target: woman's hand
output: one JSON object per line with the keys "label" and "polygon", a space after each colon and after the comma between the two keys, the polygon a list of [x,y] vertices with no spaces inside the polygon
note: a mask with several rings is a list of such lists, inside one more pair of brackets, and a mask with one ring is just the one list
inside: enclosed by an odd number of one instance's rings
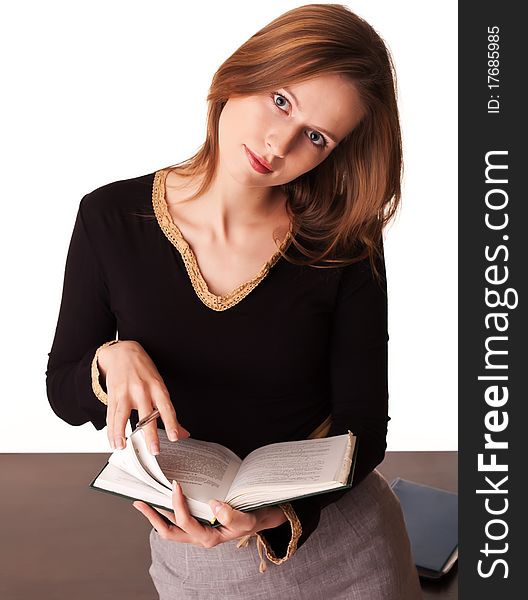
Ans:
{"label": "woman's hand", "polygon": [[[261,531],[261,530],[276,527],[284,523],[287,519],[280,507],[266,507],[247,513],[233,509],[229,504],[213,500],[208,501],[221,525],[217,528],[212,528],[201,523],[190,514],[185,497],[179,485],[173,482],[172,502],[174,513],[159,509],[174,525],[169,525],[160,515],[157,511],[144,502],[136,501],[132,505],[143,514],[157,531],[162,539],[183,543],[187,543],[206,548],[211,548],[219,544]],[[218,512],[215,512],[215,505],[219,505]]]}
{"label": "woman's hand", "polygon": [[[190,433],[178,423],[175,410],[173,406],[167,389],[154,363],[138,342],[125,340],[101,349],[98,355],[98,367],[101,374],[106,377],[106,384],[108,400],[107,417],[107,435],[112,449],[125,448],[125,426],[132,410],[138,410],[140,420],[149,415],[154,409],[158,409],[169,439],[173,441],[188,438]],[[156,419],[144,427],[147,444],[153,454],[159,454],[159,443]]]}

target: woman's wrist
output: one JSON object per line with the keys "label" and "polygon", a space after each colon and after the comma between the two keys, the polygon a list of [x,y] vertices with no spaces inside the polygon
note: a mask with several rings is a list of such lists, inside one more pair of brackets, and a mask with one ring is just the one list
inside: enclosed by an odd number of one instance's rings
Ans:
{"label": "woman's wrist", "polygon": [[272,507],[266,507],[259,509],[257,526],[255,532],[261,531],[265,529],[269,529],[277,527],[288,521],[286,516],[282,509],[278,506],[274,506]]}
{"label": "woman's wrist", "polygon": [[121,347],[126,346],[133,347],[139,344],[133,340],[114,340],[104,345],[98,350],[97,355],[97,362],[100,375],[105,379],[109,363],[109,357],[115,351],[116,345]]}
{"label": "woman's wrist", "polygon": [[118,344],[124,342],[118,341],[114,341],[116,342],[109,343],[100,348],[97,352],[97,356],[96,357],[97,361],[97,365],[100,376],[104,379],[106,379],[106,374],[108,366],[108,356],[113,350],[111,349]]}

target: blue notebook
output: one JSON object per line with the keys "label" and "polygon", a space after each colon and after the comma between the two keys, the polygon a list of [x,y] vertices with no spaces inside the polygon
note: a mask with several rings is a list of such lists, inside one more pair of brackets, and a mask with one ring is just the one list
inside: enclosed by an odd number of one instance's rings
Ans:
{"label": "blue notebook", "polygon": [[441,489],[409,481],[398,477],[391,482],[391,487],[399,499],[403,512],[408,533],[410,539],[412,552],[419,575],[426,578],[438,578],[447,573],[458,558],[458,494]]}

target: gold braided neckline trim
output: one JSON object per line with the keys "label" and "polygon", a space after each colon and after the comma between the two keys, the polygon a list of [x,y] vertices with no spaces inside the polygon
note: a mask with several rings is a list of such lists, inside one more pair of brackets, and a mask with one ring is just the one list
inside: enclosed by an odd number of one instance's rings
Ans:
{"label": "gold braided neckline trim", "polygon": [[165,196],[165,182],[169,168],[156,171],[153,184],[152,199],[154,211],[159,225],[165,235],[180,253],[191,282],[196,294],[205,305],[215,311],[223,311],[235,305],[248,295],[264,278],[281,256],[280,250],[284,251],[291,241],[293,226],[292,222],[286,235],[279,248],[261,268],[255,277],[242,284],[224,296],[215,295],[210,291],[204,278],[199,268],[195,254],[170,215]]}

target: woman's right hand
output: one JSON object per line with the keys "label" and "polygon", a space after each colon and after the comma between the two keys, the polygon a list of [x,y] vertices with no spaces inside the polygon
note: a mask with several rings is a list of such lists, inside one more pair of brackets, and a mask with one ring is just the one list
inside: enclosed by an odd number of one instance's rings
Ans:
{"label": "woman's right hand", "polygon": [[[99,373],[105,377],[108,401],[107,416],[107,433],[110,444],[113,450],[125,447],[125,426],[132,410],[137,410],[141,419],[158,409],[166,430],[167,436],[171,441],[188,438],[191,434],[178,423],[175,410],[166,387],[154,363],[139,343],[131,340],[124,340],[100,350],[98,356]],[[159,454],[159,441],[155,419],[143,427],[147,443],[152,454]]]}

